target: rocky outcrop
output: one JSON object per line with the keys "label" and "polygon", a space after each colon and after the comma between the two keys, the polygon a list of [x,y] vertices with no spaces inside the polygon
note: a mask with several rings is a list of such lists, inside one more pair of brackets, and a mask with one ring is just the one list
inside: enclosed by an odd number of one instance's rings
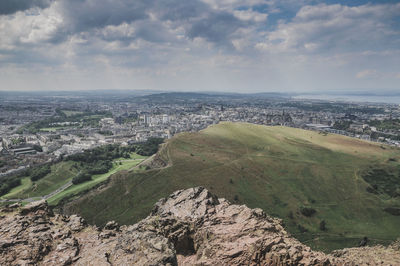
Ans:
{"label": "rocky outcrop", "polygon": [[68,217],[53,214],[45,201],[36,202],[24,207],[10,206],[4,209],[0,217],[0,265],[27,265],[32,264],[55,265],[222,265],[372,265],[380,264],[387,265],[400,265],[400,254],[399,245],[395,244],[390,247],[368,247],[340,250],[330,255],[313,251],[292,237],[284,230],[281,220],[267,216],[261,209],[251,209],[243,205],[233,205],[223,199],[219,199],[204,188],[199,187],[190,189],[177,191],[168,197],[157,202],[151,214],[139,223],[129,226],[120,226],[114,221],[109,222],[101,229],[86,224],[83,219],[75,215]]}
{"label": "rocky outcrop", "polygon": [[145,167],[150,169],[154,169],[163,168],[168,166],[168,162],[164,159],[161,157],[159,153],[156,153],[142,162],[141,161],[140,166]]}
{"label": "rocky outcrop", "polygon": [[386,247],[380,245],[371,247],[349,248],[332,252],[332,255],[343,259],[346,261],[351,261],[355,265],[400,265],[400,241],[398,240],[391,245]]}
{"label": "rocky outcrop", "polygon": [[169,156],[166,155],[167,151],[168,151],[167,147],[168,143],[162,143],[164,144],[160,144],[160,146],[159,151],[143,161],[138,165],[144,167],[151,169],[156,169],[168,167],[171,164],[168,160]]}

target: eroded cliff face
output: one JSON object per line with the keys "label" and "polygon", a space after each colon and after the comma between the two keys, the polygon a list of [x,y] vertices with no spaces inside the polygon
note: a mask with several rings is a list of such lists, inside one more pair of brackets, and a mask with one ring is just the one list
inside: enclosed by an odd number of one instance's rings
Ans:
{"label": "eroded cliff face", "polygon": [[223,199],[219,199],[202,187],[177,191],[165,199],[161,199],[148,217],[136,224],[129,226],[119,226],[114,222],[110,222],[102,229],[87,225],[80,217],[73,215],[69,217],[53,214],[44,201],[34,203],[22,208],[14,205],[3,209],[0,221],[0,265],[26,265],[30,264],[53,265],[206,265],[360,265],[400,265],[400,255],[399,246],[384,247],[380,246],[348,249],[336,251],[330,255],[313,251],[289,235],[284,229],[280,220],[268,216],[260,209],[251,209],[243,205],[233,205]]}

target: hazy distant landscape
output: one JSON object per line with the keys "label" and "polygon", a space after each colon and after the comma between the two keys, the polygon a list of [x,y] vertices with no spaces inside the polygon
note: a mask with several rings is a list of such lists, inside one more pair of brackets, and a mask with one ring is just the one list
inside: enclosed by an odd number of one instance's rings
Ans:
{"label": "hazy distant landscape", "polygon": [[297,99],[303,99],[326,100],[332,100],[336,101],[353,102],[362,102],[383,103],[400,104],[400,95],[345,95],[338,95],[318,94],[307,94],[303,95],[297,95],[292,98]]}

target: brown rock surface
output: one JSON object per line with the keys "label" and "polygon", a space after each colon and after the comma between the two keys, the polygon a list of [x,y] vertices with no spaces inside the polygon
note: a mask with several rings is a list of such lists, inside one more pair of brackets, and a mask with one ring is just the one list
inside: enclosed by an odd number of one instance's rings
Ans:
{"label": "brown rock surface", "polygon": [[389,247],[376,246],[339,250],[330,255],[313,251],[289,235],[284,229],[280,220],[268,216],[260,209],[251,209],[243,205],[232,205],[224,199],[219,199],[202,187],[177,191],[165,199],[161,199],[155,206],[153,211],[148,217],[136,224],[129,226],[120,226],[114,222],[109,222],[102,230],[86,225],[83,219],[75,215],[68,217],[53,214],[44,201],[33,203],[25,207],[8,208],[0,220],[0,265],[25,265],[32,264],[55,265],[196,265],[380,265],[400,265],[400,254],[399,245],[395,243]]}

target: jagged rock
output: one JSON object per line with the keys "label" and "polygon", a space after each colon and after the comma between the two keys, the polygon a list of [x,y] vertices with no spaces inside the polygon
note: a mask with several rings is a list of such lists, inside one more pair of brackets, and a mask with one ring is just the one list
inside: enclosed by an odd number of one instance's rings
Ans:
{"label": "jagged rock", "polygon": [[177,218],[177,219],[190,220],[202,219],[207,215],[209,211],[215,212],[215,206],[219,204],[218,198],[210,193],[209,191],[202,187],[191,188],[193,189],[182,190],[178,191],[170,195],[168,198],[160,200],[156,203],[151,215],[168,216],[173,216]]}
{"label": "jagged rock", "polygon": [[14,212],[13,211],[15,210],[13,209],[8,206],[4,206],[0,211],[4,213]]}
{"label": "jagged rock", "polygon": [[1,213],[2,212],[6,213],[15,211],[15,209],[19,208],[21,206],[20,203],[15,203],[10,205],[6,205],[1,209]]}
{"label": "jagged rock", "polygon": [[86,223],[83,218],[80,217],[76,215],[71,215],[67,224],[67,225],[70,229],[72,231],[76,232],[80,231],[85,228],[86,224]]}
{"label": "jagged rock", "polygon": [[116,230],[118,231],[119,229],[119,227],[118,223],[115,222],[115,221],[111,221],[107,223],[104,227],[105,230]]}
{"label": "jagged rock", "polygon": [[391,244],[390,247],[391,248],[395,250],[400,251],[400,238],[399,238]]}
{"label": "jagged rock", "polygon": [[159,154],[160,153],[156,153],[149,158],[142,162],[140,165],[146,167],[153,169],[156,168],[162,168],[167,166],[168,164],[168,162],[162,158]]}
{"label": "jagged rock", "polygon": [[68,217],[52,214],[45,201],[36,202],[24,207],[20,211],[5,215],[0,221],[0,265],[128,265],[378,265],[400,265],[400,253],[398,241],[389,247],[376,246],[347,249],[336,251],[330,255],[313,251],[289,235],[284,229],[281,220],[269,216],[260,209],[251,209],[243,205],[233,205],[223,199],[219,199],[204,188],[198,187],[179,191],[156,203],[151,215],[134,225],[119,227],[115,221],[108,222],[101,232],[97,227],[87,225],[83,219],[75,215]]}
{"label": "jagged rock", "polygon": [[370,247],[348,248],[341,250],[337,250],[332,252],[332,256],[343,259],[345,261],[350,262],[353,264],[348,263],[348,265],[390,265],[394,266],[396,265],[400,265],[400,251],[396,247],[392,245],[388,247],[384,247],[380,245],[376,246]]}
{"label": "jagged rock", "polygon": [[49,215],[50,215],[53,213],[49,210],[47,202],[44,200],[39,200],[41,201],[36,201],[28,204],[25,206],[21,208],[20,213],[22,215],[27,215],[28,213],[32,213],[37,211],[41,211]]}
{"label": "jagged rock", "polygon": [[16,209],[22,206],[21,205],[18,201],[17,203],[12,204],[8,207],[12,209]]}
{"label": "jagged rock", "polygon": [[[317,265],[327,263],[330,257],[322,253],[314,252],[294,239],[290,238],[282,226],[282,221],[268,216],[260,209],[251,209],[243,205],[232,205],[226,200],[219,200],[203,187],[178,191],[167,198],[159,201],[151,214],[158,218],[157,222],[159,226],[158,230],[169,238],[179,232],[180,238],[179,243],[185,242],[190,244],[175,246],[177,254],[183,254],[178,257],[178,264],[193,264],[210,265],[221,264],[225,265],[254,264]],[[172,224],[171,220],[175,220],[175,226],[165,226],[165,224]],[[148,223],[152,220],[148,218],[141,222]],[[176,225],[181,220],[180,226]]]}

